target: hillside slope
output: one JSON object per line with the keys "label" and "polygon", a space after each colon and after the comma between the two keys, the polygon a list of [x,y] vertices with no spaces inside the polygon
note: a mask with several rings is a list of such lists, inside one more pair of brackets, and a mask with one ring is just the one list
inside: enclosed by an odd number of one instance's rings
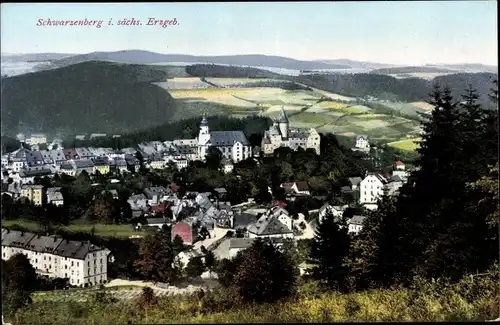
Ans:
{"label": "hillside slope", "polygon": [[149,64],[163,62],[183,62],[240,65],[263,67],[269,67],[300,70],[305,69],[334,69],[351,68],[347,65],[331,64],[320,62],[297,60],[290,58],[276,56],[258,55],[237,55],[215,56],[197,56],[178,54],[162,54],[153,52],[138,50],[124,50],[126,51],[106,52],[94,52],[86,54],[77,55],[53,62],[60,66],[94,60],[113,61],[117,62],[128,63]]}
{"label": "hillside slope", "polygon": [[296,81],[306,85],[312,87],[346,96],[361,97],[365,97],[370,96],[385,100],[409,101],[408,102],[427,100],[434,83],[439,83],[442,87],[447,86],[452,90],[452,94],[457,98],[468,88],[469,83],[480,93],[479,103],[487,105],[491,104],[487,96],[490,92],[494,80],[498,78],[496,74],[490,73],[459,73],[439,76],[430,81],[419,78],[410,78],[398,79],[390,76],[372,73],[368,74],[323,75],[304,75],[293,78]]}
{"label": "hillside slope", "polygon": [[164,123],[177,113],[175,102],[168,92],[150,83],[167,79],[167,72],[152,68],[135,65],[119,65],[102,62],[87,62],[63,68],[1,79],[1,89],[2,93],[1,104],[2,123],[6,134],[15,134],[18,130],[18,126],[21,121],[23,126],[35,130],[69,133],[84,132],[122,133]]}

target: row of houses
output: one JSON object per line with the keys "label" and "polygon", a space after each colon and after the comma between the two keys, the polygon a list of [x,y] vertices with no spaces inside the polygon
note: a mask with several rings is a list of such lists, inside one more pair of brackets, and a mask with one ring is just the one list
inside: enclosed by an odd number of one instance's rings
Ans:
{"label": "row of houses", "polygon": [[50,236],[43,236],[32,233],[12,230],[2,228],[2,260],[7,260],[17,254],[24,254],[28,259],[38,274],[54,278],[64,278],[69,279],[70,285],[83,287],[88,286],[93,286],[107,282],[107,277],[108,261],[114,260],[108,249],[96,246],[87,241],[79,241],[67,240],[54,235]]}

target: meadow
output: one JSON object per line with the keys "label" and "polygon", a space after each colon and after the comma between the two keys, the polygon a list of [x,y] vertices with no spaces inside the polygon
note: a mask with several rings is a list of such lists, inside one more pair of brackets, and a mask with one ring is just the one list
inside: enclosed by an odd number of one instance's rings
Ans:
{"label": "meadow", "polygon": [[[183,111],[195,114],[198,109],[207,112],[220,112],[237,117],[253,114],[261,114],[274,119],[280,115],[282,107],[287,113],[292,127],[301,128],[317,128],[321,132],[332,132],[353,137],[359,134],[367,135],[376,141],[393,142],[407,137],[416,134],[419,124],[416,120],[393,116],[384,112],[376,112],[372,108],[354,103],[356,98],[339,95],[313,88],[309,90],[285,90],[271,84],[280,80],[261,78],[207,78],[189,77],[168,79],[167,83],[155,83],[161,87],[166,88],[179,104],[187,108]],[[423,112],[429,108],[422,102],[411,103],[391,102],[384,101],[383,105],[399,113],[415,116],[417,111]],[[271,82],[270,87],[260,87],[262,82]]]}
{"label": "meadow", "polygon": [[[128,238],[132,236],[143,235],[143,232],[134,230],[133,225],[99,224],[81,224],[75,223],[67,226],[58,226],[61,230],[73,232],[91,232],[94,228],[95,235],[105,237],[111,237]],[[2,226],[8,227],[12,227],[17,225],[30,230],[31,231],[38,231],[43,229],[40,224],[33,221],[25,220],[2,220]]]}
{"label": "meadow", "polygon": [[[207,291],[202,295],[198,293],[173,296],[169,295],[157,296],[154,301],[144,302],[133,287],[122,290],[85,289],[51,293],[35,293],[32,304],[19,310],[13,317],[6,318],[6,321],[16,324],[65,324],[127,324],[130,320],[133,324],[144,323],[252,323],[273,322],[277,323],[292,322],[428,322],[451,321],[482,321],[496,319],[498,315],[499,288],[497,284],[498,276],[498,265],[489,272],[476,276],[464,277],[460,282],[451,284],[439,279],[428,281],[416,278],[413,285],[408,288],[378,289],[343,294],[335,292],[321,290],[314,281],[302,280],[295,295],[286,300],[270,304],[240,304],[225,291],[218,289]],[[57,298],[58,294],[69,299]]]}
{"label": "meadow", "polygon": [[388,145],[397,149],[405,151],[415,151],[419,146],[418,141],[422,140],[420,139],[422,138],[413,138],[409,139],[406,139],[388,143]]}

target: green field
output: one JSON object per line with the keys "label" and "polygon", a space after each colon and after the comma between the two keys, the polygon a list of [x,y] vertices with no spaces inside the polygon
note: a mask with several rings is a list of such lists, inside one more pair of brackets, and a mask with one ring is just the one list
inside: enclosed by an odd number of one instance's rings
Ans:
{"label": "green field", "polygon": [[421,138],[413,138],[411,139],[407,139],[388,143],[388,145],[397,149],[407,151],[415,151],[418,147],[419,149],[419,145],[417,142],[421,140]]}
{"label": "green field", "polygon": [[[78,232],[90,232],[94,226],[95,231],[95,235],[99,236],[108,237],[122,237],[129,238],[130,236],[134,236],[144,234],[141,232],[135,231],[132,225],[116,225],[112,224],[108,225],[104,224],[97,224],[93,225],[87,224],[73,224],[66,226],[60,226],[60,229],[67,231]],[[2,227],[7,226],[12,226],[17,225],[28,229],[32,231],[38,231],[43,228],[37,223],[33,221],[23,220],[3,220],[1,223]]]}
{"label": "green field", "polygon": [[[227,114],[240,117],[252,114],[261,114],[274,119],[280,115],[282,108],[288,113],[292,127],[305,128],[315,127],[321,132],[331,132],[353,137],[359,134],[365,134],[377,141],[392,142],[416,134],[419,125],[417,121],[382,113],[376,113],[370,107],[354,104],[355,98],[343,96],[312,88],[312,90],[287,90],[277,87],[260,87],[261,83],[253,87],[252,84],[268,81],[273,82],[278,80],[261,78],[256,79],[248,78],[207,78],[205,83],[199,78],[174,78],[165,83],[158,84],[169,91],[173,98],[187,108],[183,111],[195,114],[199,111]],[[385,106],[401,113],[414,115],[416,111],[423,110],[413,103],[384,102]],[[209,82],[222,88],[211,87]]]}

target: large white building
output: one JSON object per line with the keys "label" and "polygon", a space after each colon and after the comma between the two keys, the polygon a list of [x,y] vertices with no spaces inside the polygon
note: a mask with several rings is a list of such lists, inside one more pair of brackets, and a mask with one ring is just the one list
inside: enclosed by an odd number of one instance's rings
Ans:
{"label": "large white building", "polygon": [[213,147],[217,149],[222,153],[223,157],[234,162],[238,162],[251,157],[252,153],[252,149],[250,144],[244,133],[241,131],[210,131],[206,117],[203,117],[200,127],[199,135],[198,135],[197,140],[198,156],[200,160],[204,160],[206,158],[209,148]]}
{"label": "large white building", "polygon": [[81,242],[69,240],[65,240],[56,236],[42,236],[31,233],[11,230],[6,229],[2,229],[2,259],[7,260],[16,254],[20,253],[26,255],[35,269],[37,273],[51,277],[64,278],[68,278],[71,285],[81,287],[98,285],[107,281],[107,264],[110,257],[110,250],[98,247],[88,242]]}
{"label": "large white building", "polygon": [[287,147],[297,151],[298,148],[309,149],[314,149],[319,156],[320,152],[320,136],[314,128],[307,130],[291,129],[289,126],[289,121],[283,108],[282,107],[280,118],[274,121],[272,126],[265,133],[262,140],[261,147],[264,154],[272,154],[278,147]]}

